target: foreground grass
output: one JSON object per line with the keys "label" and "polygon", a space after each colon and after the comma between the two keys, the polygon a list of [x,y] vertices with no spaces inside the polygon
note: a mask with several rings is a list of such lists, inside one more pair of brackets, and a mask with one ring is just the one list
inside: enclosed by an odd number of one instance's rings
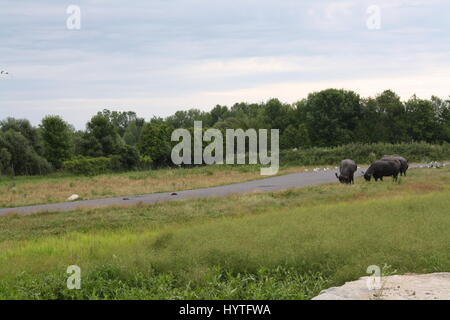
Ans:
{"label": "foreground grass", "polygon": [[[272,193],[235,196],[223,198],[183,201],[152,206],[123,209],[100,209],[66,213],[0,217],[0,298],[159,298],[172,299],[185,298],[204,299],[213,298],[248,299],[307,299],[317,294],[321,289],[363,276],[368,265],[390,265],[400,273],[449,271],[450,267],[450,235],[447,231],[450,226],[450,169],[424,169],[411,171],[410,176],[400,182],[368,183],[358,180],[356,185],[346,186],[335,184]],[[69,291],[65,287],[67,265],[78,264],[82,269],[82,290]]]}
{"label": "foreground grass", "polygon": [[[0,207],[13,207],[49,203],[65,202],[72,194],[77,194],[83,199],[94,199],[118,196],[137,195],[160,192],[167,192],[209,187],[264,178],[260,173],[260,166],[249,165],[239,166],[231,166],[217,165],[192,168],[163,169],[151,171],[136,171],[123,173],[107,174],[92,177],[76,176],[59,173],[46,176],[18,177],[14,178],[0,177]],[[307,167],[281,167],[279,174],[283,174],[300,171]]]}

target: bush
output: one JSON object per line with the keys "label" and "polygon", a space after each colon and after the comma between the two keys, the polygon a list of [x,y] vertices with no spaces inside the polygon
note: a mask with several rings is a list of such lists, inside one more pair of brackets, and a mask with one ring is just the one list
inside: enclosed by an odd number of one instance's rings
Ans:
{"label": "bush", "polygon": [[64,169],[74,174],[91,175],[95,175],[104,173],[108,172],[111,168],[112,158],[103,157],[91,158],[79,157],[68,161],[64,161]]}
{"label": "bush", "polygon": [[133,170],[138,168],[143,169],[150,169],[152,162],[150,157],[140,157],[138,150],[135,147],[127,145],[120,149],[120,153],[107,157],[96,157],[90,158],[81,156],[64,162],[64,169],[70,173],[82,175],[96,175],[111,172],[115,172]]}
{"label": "bush", "polygon": [[149,156],[141,156],[139,160],[139,169],[144,170],[150,170],[153,164],[153,161],[151,157]]}
{"label": "bush", "polygon": [[27,155],[28,162],[27,169],[29,170],[30,174],[35,174],[44,175],[49,173],[53,171],[53,168],[51,164],[44,158],[40,156],[36,153],[31,151]]}
{"label": "bush", "polygon": [[135,169],[138,165],[140,160],[140,156],[139,152],[136,147],[128,145],[124,145],[120,150],[118,157],[118,159],[120,163],[120,169],[123,170],[130,170]]}
{"label": "bush", "polygon": [[386,154],[399,154],[403,156],[411,162],[425,162],[437,160],[446,160],[450,159],[450,144],[446,143],[439,145],[435,145],[423,142],[411,143],[391,144],[387,143],[365,144],[349,144],[331,148],[325,148],[317,147],[298,150],[285,150],[280,152],[280,163],[283,165],[320,165],[339,164],[341,160],[349,158],[354,160],[358,163],[370,163]]}

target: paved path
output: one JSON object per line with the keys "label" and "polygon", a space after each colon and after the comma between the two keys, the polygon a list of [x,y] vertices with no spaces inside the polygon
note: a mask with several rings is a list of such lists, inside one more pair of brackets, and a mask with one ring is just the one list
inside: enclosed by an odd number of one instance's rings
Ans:
{"label": "paved path", "polygon": [[[116,206],[132,206],[140,204],[155,204],[175,200],[195,198],[203,198],[221,196],[225,196],[233,194],[241,194],[259,191],[265,192],[270,191],[284,190],[290,188],[317,185],[334,182],[337,182],[335,175],[336,170],[322,171],[317,172],[309,171],[289,174],[251,181],[221,186],[191,190],[181,191],[175,191],[177,195],[171,195],[171,193],[158,193],[136,196],[117,197],[111,198],[87,200],[50,204],[37,205],[13,208],[8,208],[0,209],[0,216],[13,213],[22,214],[31,214],[41,212],[53,212],[70,211],[82,208],[96,208]],[[366,168],[358,168],[355,176],[361,176],[361,171]],[[424,165],[414,165],[409,168],[416,168]]]}

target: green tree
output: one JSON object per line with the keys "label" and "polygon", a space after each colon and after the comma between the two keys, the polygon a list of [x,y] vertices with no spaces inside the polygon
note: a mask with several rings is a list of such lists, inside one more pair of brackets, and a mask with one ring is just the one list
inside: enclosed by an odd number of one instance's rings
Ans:
{"label": "green tree", "polygon": [[12,156],[11,155],[6,148],[2,147],[4,148],[0,148],[0,176],[3,175],[10,175],[13,173],[11,161],[12,160]]}
{"label": "green tree", "polygon": [[301,117],[304,117],[307,130],[312,143],[316,146],[336,146],[352,142],[356,139],[355,133],[361,114],[361,110],[360,97],[355,92],[351,91],[333,89],[329,89],[310,94],[301,110],[305,114]]}
{"label": "green tree", "polygon": [[356,132],[356,142],[370,143],[385,142],[390,140],[391,136],[384,121],[385,116],[379,109],[376,99],[372,98],[362,99],[361,101],[362,113],[357,125]]}
{"label": "green tree", "polygon": [[124,170],[133,170],[137,168],[140,160],[140,156],[139,152],[135,146],[126,145],[126,144],[121,146],[118,154],[111,157],[112,159],[112,164],[113,170],[121,171]]}
{"label": "green tree", "polygon": [[415,95],[405,103],[407,126],[407,131],[410,138],[414,141],[419,141],[434,142],[438,139],[439,131],[438,118],[432,101],[419,99]]}
{"label": "green tree", "polygon": [[63,161],[70,159],[73,155],[74,148],[73,147],[72,133],[68,124],[58,116],[46,116],[42,121],[40,126],[42,139],[43,141],[45,158],[52,164],[54,168],[58,169],[62,167]]}
{"label": "green tree", "polygon": [[[390,90],[386,90],[375,98],[375,108],[379,116],[379,120],[382,124],[383,130],[387,140],[383,142],[396,143],[409,141],[412,140],[408,137],[407,128],[406,112],[405,107],[400,98],[396,93]],[[378,131],[372,133],[375,135],[381,133]]]}
{"label": "green tree", "polygon": [[100,112],[93,116],[86,126],[87,128],[86,132],[83,136],[82,147],[82,154],[86,156],[96,157],[117,154],[122,142],[115,126],[112,122],[109,116],[103,114]]}
{"label": "green tree", "polygon": [[109,120],[109,121],[114,127],[119,135],[123,137],[128,126],[130,122],[135,121],[143,123],[145,119],[138,118],[135,112],[131,111],[113,111],[105,109],[101,112],[98,113],[101,114]]}
{"label": "green tree", "polygon": [[217,105],[210,111],[211,119],[211,123],[207,125],[212,126],[218,122],[224,120],[229,112],[227,106],[223,106]]}
{"label": "green tree", "polygon": [[438,132],[438,137],[439,141],[450,142],[450,100],[443,100],[435,96],[433,96],[431,100],[433,105],[434,110],[437,120],[436,118],[439,134]]}
{"label": "green tree", "polygon": [[27,119],[17,119],[9,117],[4,120],[0,122],[0,130],[3,132],[10,130],[21,133],[23,137],[27,140],[30,145],[39,155],[43,155],[43,146],[38,133],[38,130],[34,127],[31,124]]}
{"label": "green tree", "polygon": [[283,132],[280,137],[280,148],[282,149],[303,148],[310,146],[310,141],[306,126],[302,124],[297,127],[293,125],[289,125]]}
{"label": "green tree", "polygon": [[290,123],[290,119],[289,114],[290,116],[291,107],[287,104],[283,104],[277,99],[272,99],[268,101],[263,105],[263,122],[267,125],[267,129],[277,129],[284,130]]}
{"label": "green tree", "polygon": [[144,123],[140,123],[140,121],[134,120],[128,124],[128,125],[125,131],[123,138],[126,144],[133,146],[137,145],[137,144],[139,140],[142,128]]}
{"label": "green tree", "polygon": [[0,132],[0,149],[5,149],[9,155],[9,157],[4,151],[2,157],[10,158],[10,172],[16,175],[25,175],[46,174],[53,169],[46,159],[37,154],[26,137],[24,137],[20,132],[10,129],[5,132]]}
{"label": "green tree", "polygon": [[145,124],[142,130],[138,147],[141,155],[150,157],[152,160],[154,165],[158,166],[171,165],[171,156],[172,144],[171,139],[172,127],[168,125],[161,119],[154,118],[149,122]]}
{"label": "green tree", "polygon": [[194,121],[202,121],[204,126],[208,126],[211,122],[211,118],[209,113],[204,112],[198,109],[190,109],[186,111],[183,110],[175,112],[175,114],[166,118],[165,122],[169,125],[174,128],[192,128],[194,125]]}

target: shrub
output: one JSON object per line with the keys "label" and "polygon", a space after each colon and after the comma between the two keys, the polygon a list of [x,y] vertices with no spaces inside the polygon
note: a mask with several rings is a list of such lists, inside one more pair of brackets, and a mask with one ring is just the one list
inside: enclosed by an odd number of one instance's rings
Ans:
{"label": "shrub", "polygon": [[121,167],[122,170],[130,170],[134,169],[138,166],[140,158],[140,156],[139,152],[136,147],[128,145],[125,145],[121,147],[118,157]]}
{"label": "shrub", "polygon": [[280,163],[283,165],[319,165],[338,164],[342,160],[348,158],[355,160],[358,163],[370,163],[386,154],[399,154],[405,157],[411,162],[425,162],[435,160],[445,160],[450,159],[450,143],[444,143],[441,145],[435,145],[423,142],[416,142],[414,143],[409,143],[391,144],[387,143],[365,144],[350,144],[329,148],[316,147],[297,150],[285,150],[280,152]]}
{"label": "shrub", "polygon": [[139,169],[146,170],[150,170],[153,163],[153,161],[151,157],[149,156],[141,156],[139,160]]}
{"label": "shrub", "polygon": [[95,175],[104,173],[108,172],[111,168],[111,162],[112,162],[111,158],[104,157],[90,158],[81,157],[77,157],[69,161],[64,161],[64,169],[74,174],[91,175]]}

